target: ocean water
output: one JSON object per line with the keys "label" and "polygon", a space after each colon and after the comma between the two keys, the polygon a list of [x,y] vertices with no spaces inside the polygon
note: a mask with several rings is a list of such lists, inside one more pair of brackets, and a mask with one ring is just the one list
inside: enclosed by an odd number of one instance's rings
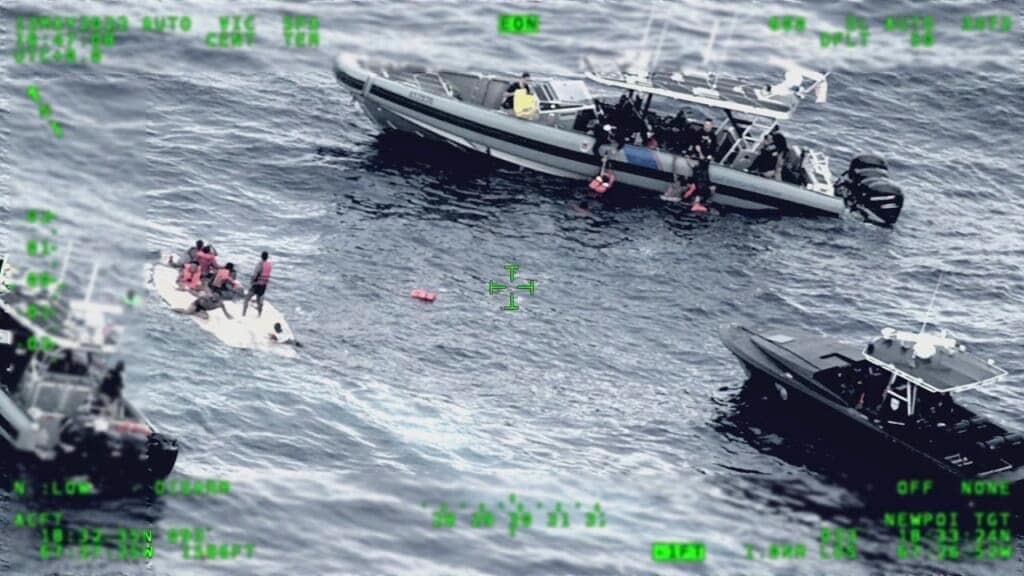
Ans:
{"label": "ocean water", "polygon": [[[844,455],[830,452],[827,432],[768,419],[742,396],[744,374],[717,337],[717,325],[733,321],[804,328],[862,343],[883,326],[918,326],[941,274],[931,319],[1015,375],[1024,370],[1020,335],[1024,326],[1024,189],[1021,180],[1021,4],[873,2],[850,4],[710,2],[155,2],[138,2],[6,2],[1,11],[3,248],[17,257],[33,234],[24,211],[44,206],[57,213],[62,249],[74,244],[73,285],[84,286],[92,260],[104,265],[99,294],[114,299],[131,287],[146,297],[128,324],[126,393],[162,429],[181,440],[175,479],[229,479],[231,495],[91,500],[66,510],[68,527],[150,527],[159,541],[152,561],[38,560],[39,535],[8,523],[17,511],[43,506],[0,491],[0,573],[13,575],[574,574],[1012,575],[1024,573],[1019,538],[1013,559],[1000,563],[897,560],[897,537],[873,511],[874,492]],[[784,128],[791,141],[826,151],[837,174],[856,153],[874,151],[890,160],[892,176],[908,195],[902,217],[892,229],[834,220],[724,214],[701,222],[654,201],[594,201],[581,184],[491,164],[442,146],[383,136],[333,78],[330,61],[340,52],[479,70],[578,74],[580,56],[607,57],[638,46],[651,7],[670,26],[661,53],[666,66],[698,58],[715,19],[722,21],[714,66],[759,78],[769,56],[787,57],[832,72],[828,105],[807,104]],[[286,314],[303,347],[295,360],[227,348],[169,309],[145,285],[145,264],[198,238],[212,242],[247,273],[262,250],[270,250],[276,267],[267,298]],[[16,64],[14,18],[36,15],[126,15],[131,24],[98,63],[69,66]],[[255,544],[253,559],[195,561],[165,543],[169,529],[206,528],[208,542]],[[1014,430],[1024,430],[1024,393],[1013,377],[963,401]],[[221,15],[255,14],[258,43],[246,49],[213,49],[202,43]],[[817,537],[825,526],[857,526],[861,556],[855,561],[818,560]],[[501,311],[502,296],[487,296],[487,281],[501,281],[511,261],[538,287],[515,314]],[[937,20],[934,47],[911,49],[909,35],[884,32],[886,15],[932,14]],[[841,29],[850,13],[870,20],[871,40],[864,48],[822,49],[813,31]],[[678,568],[651,561],[652,541],[704,541],[707,562]],[[280,21],[289,12],[319,18],[319,48],[284,49]],[[497,35],[498,12],[540,13],[541,33],[530,36]],[[1009,14],[1015,22],[1011,33],[963,33],[959,18],[969,14]],[[808,559],[749,560],[746,548],[787,542],[807,544]],[[141,32],[143,16],[190,15],[191,32]],[[34,84],[65,131],[57,140],[24,92]],[[513,498],[533,511],[533,525],[510,536],[505,512]],[[773,14],[805,16],[805,34],[771,33],[766,20]],[[471,528],[469,513],[483,503],[496,513],[493,528]],[[454,528],[434,528],[433,514],[443,502],[458,513]],[[548,515],[558,503],[570,512],[570,528],[547,528]],[[414,287],[438,292],[432,305],[408,298]],[[605,526],[585,526],[596,502],[604,512]]]}

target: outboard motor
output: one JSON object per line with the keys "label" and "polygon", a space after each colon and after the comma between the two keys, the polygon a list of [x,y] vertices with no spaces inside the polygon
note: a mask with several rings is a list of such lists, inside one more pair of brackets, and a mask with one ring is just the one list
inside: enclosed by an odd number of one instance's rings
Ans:
{"label": "outboard motor", "polygon": [[854,157],[851,161],[849,166],[850,170],[865,168],[879,168],[883,170],[888,170],[887,162],[881,157],[870,154],[864,154]]}
{"label": "outboard motor", "polygon": [[162,479],[169,475],[175,464],[179,449],[177,440],[156,432],[147,437],[146,450],[146,470],[153,479]]}
{"label": "outboard motor", "polygon": [[865,220],[880,224],[891,225],[897,220],[903,205],[903,194],[899,187],[892,183],[889,179],[887,162],[882,158],[868,153],[854,157],[851,161],[848,170],[842,174],[835,184],[836,193],[844,198],[851,212],[861,215]]}

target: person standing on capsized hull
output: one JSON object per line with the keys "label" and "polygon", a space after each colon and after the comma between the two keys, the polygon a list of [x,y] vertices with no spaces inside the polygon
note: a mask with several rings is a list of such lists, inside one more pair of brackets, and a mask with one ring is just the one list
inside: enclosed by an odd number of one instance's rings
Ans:
{"label": "person standing on capsized hull", "polygon": [[251,279],[251,285],[250,290],[244,301],[242,315],[245,316],[248,304],[252,297],[256,295],[257,303],[258,317],[261,317],[263,304],[263,300],[266,288],[270,281],[272,266],[270,261],[268,251],[261,252],[261,260],[258,264]]}

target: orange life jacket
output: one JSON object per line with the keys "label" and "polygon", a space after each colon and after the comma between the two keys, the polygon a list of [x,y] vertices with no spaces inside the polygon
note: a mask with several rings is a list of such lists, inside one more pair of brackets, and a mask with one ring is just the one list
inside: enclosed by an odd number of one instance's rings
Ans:
{"label": "orange life jacket", "polygon": [[225,283],[231,281],[230,270],[223,268],[217,271],[211,285],[216,288],[220,288],[224,286]]}
{"label": "orange life jacket", "polygon": [[191,263],[189,263],[184,266],[180,282],[189,288],[197,287],[200,279],[199,267]]}
{"label": "orange life jacket", "polygon": [[211,253],[199,252],[196,257],[199,262],[200,274],[205,275],[208,270],[216,264],[216,257]]}
{"label": "orange life jacket", "polygon": [[589,185],[589,188],[596,193],[601,194],[605,193],[615,182],[615,177],[613,173],[609,171],[600,174],[593,179]]}
{"label": "orange life jacket", "polygon": [[268,285],[271,275],[272,266],[269,260],[261,262],[261,268],[260,273],[253,283],[259,285]]}

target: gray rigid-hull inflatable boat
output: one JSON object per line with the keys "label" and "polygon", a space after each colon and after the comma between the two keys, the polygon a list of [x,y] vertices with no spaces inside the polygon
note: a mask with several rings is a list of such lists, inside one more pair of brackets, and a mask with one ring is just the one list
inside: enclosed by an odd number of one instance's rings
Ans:
{"label": "gray rigid-hull inflatable boat", "polygon": [[[622,70],[598,72],[588,59],[585,79],[532,78],[528,81],[538,106],[529,119],[517,117],[513,110],[503,108],[512,76],[431,70],[420,66],[371,65],[344,53],[335,58],[334,71],[338,83],[352,93],[369,117],[382,128],[438,140],[526,168],[558,176],[589,181],[607,169],[614,173],[615,182],[661,195],[681,177],[692,178],[697,161],[680,147],[660,146],[652,139],[643,144],[633,135],[608,139],[600,132],[609,122],[611,106],[591,95],[587,81],[605,91],[621,90],[651,133],[669,141],[668,116],[660,117],[650,106],[656,96],[660,104],[681,102],[725,114],[714,134],[713,160],[706,173],[715,190],[709,201],[717,206],[741,211],[801,215],[847,216],[881,225],[894,224],[903,205],[902,191],[888,180],[886,161],[873,155],[857,156],[844,174],[835,180],[822,153],[790,145],[780,152],[773,144],[779,121],[789,118],[805,95],[813,93],[823,102],[827,76],[785,61],[786,80],[776,85],[755,85],[742,80],[712,75],[643,73],[638,75]],[[676,134],[697,134],[700,124],[686,121]],[[767,153],[771,152],[768,173],[764,170]]]}

